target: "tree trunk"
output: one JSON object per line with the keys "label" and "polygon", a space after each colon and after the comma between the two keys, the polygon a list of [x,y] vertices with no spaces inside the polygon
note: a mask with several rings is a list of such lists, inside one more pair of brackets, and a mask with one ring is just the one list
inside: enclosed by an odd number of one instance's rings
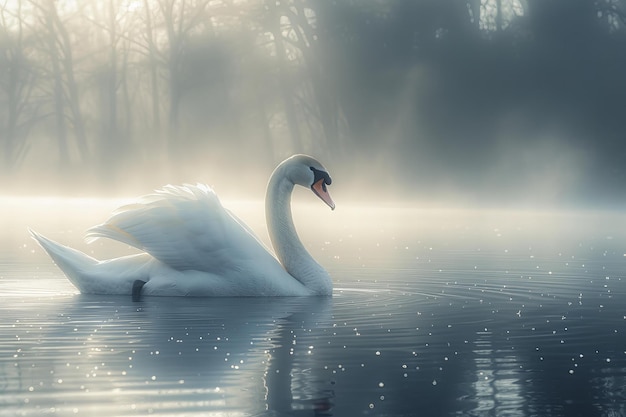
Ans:
{"label": "tree trunk", "polygon": [[182,21],[184,14],[184,0],[180,7],[182,8],[179,16],[178,27],[176,27],[175,9],[173,0],[168,0],[168,4],[161,3],[161,6],[166,27],[169,47],[168,77],[169,96],[168,129],[167,145],[168,155],[173,162],[176,160],[177,148],[176,144],[179,132],[179,120],[181,96],[181,92],[179,86],[180,79],[178,59],[182,47],[181,40]]}
{"label": "tree trunk", "polygon": [[146,13],[146,37],[148,44],[149,71],[150,75],[151,93],[151,104],[153,123],[153,129],[155,133],[160,133],[161,119],[160,115],[159,96],[158,71],[158,66],[157,49],[154,40],[153,26],[150,8],[148,0],[144,0],[144,6]]}
{"label": "tree trunk", "polygon": [[68,147],[67,130],[65,122],[65,105],[63,79],[60,61],[56,44],[56,35],[53,13],[55,13],[54,3],[50,2],[50,10],[45,10],[45,19],[48,29],[48,36],[46,37],[48,44],[48,51],[52,68],[53,84],[53,93],[54,113],[56,132],[56,136],[58,144],[60,169],[64,169],[68,167],[71,159],[69,155]]}
{"label": "tree trunk", "polygon": [[52,68],[53,85],[53,97],[55,118],[61,165],[66,166],[70,161],[65,109],[69,108],[73,125],[76,143],[82,162],[88,162],[88,152],[84,122],[81,111],[77,85],[75,80],[70,36],[59,18],[54,0],[48,0],[46,6],[38,8],[43,12],[43,20],[48,31],[45,37]]}
{"label": "tree trunk", "polygon": [[302,142],[298,120],[294,101],[292,95],[294,91],[288,66],[289,65],[286,52],[281,29],[281,13],[276,3],[272,2],[270,4],[271,9],[270,14],[270,31],[273,35],[276,52],[276,63],[278,71],[278,83],[284,106],[285,115],[290,135],[291,135],[292,151],[298,152],[302,152]]}
{"label": "tree trunk", "polygon": [[117,150],[118,142],[117,95],[118,84],[117,75],[117,36],[115,14],[115,10],[113,0],[109,0],[109,23],[110,45],[109,58],[108,85],[108,128],[110,136],[109,141],[112,142],[114,148]]}
{"label": "tree trunk", "polygon": [[77,85],[74,75],[74,65],[70,38],[68,33],[60,20],[53,3],[51,10],[56,28],[61,38],[62,56],[63,70],[68,92],[68,103],[72,116],[75,138],[78,150],[82,161],[89,162],[89,153],[87,143],[84,121],[81,109]]}
{"label": "tree trunk", "polygon": [[317,116],[321,125],[325,142],[319,144],[320,149],[325,149],[329,143],[337,144],[339,137],[339,109],[337,103],[332,97],[326,83],[323,82],[319,65],[320,60],[316,58],[313,48],[314,34],[312,33],[304,14],[304,10],[300,2],[294,1],[294,7],[298,15],[293,17],[298,19],[297,23],[298,29],[298,42],[306,64],[304,67],[308,72],[314,96],[312,105],[317,111]]}

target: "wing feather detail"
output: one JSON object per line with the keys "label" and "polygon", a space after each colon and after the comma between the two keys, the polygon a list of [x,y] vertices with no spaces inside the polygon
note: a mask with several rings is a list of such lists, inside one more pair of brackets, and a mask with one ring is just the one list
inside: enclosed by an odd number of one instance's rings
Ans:
{"label": "wing feather detail", "polygon": [[135,203],[120,207],[107,221],[88,230],[86,237],[88,242],[104,237],[120,241],[147,252],[162,262],[177,270],[196,270],[210,272],[216,272],[223,268],[234,268],[243,259],[256,259],[259,255],[259,249],[266,251],[248,227],[242,225],[240,220],[223,208],[216,194],[209,186],[202,184],[192,185],[186,184],[182,186],[168,185],[153,193],[142,197]]}

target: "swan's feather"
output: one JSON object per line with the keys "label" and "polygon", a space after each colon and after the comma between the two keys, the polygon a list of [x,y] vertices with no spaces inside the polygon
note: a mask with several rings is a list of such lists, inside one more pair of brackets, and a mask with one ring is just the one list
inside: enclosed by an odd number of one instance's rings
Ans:
{"label": "swan's feather", "polygon": [[146,252],[140,254],[100,261],[34,233],[33,237],[45,249],[82,293],[111,294],[138,294],[133,288],[138,280],[145,282],[140,291],[144,295],[179,296],[299,296],[332,294],[332,281],[329,275],[308,253],[298,238],[291,218],[289,202],[294,185],[308,186],[315,179],[311,168],[323,170],[321,164],[308,156],[296,155],[282,162],[274,171],[269,181],[266,196],[269,232],[281,261],[280,263],[244,223],[223,207],[211,188],[203,184],[176,186],[169,185],[115,211],[108,221],[89,230],[87,237],[88,241],[103,237],[118,240]]}
{"label": "swan's feather", "polygon": [[187,184],[183,186],[169,185],[154,193],[140,198],[138,203],[125,206],[117,210],[112,217],[102,224],[89,229],[87,236],[88,241],[103,237],[109,238],[123,242],[149,253],[155,258],[176,270],[192,270],[214,272],[227,268],[236,269],[241,262],[250,259],[273,263],[278,262],[265,249],[247,226],[228,211],[223,208],[217,196],[211,188],[203,184],[193,185]]}

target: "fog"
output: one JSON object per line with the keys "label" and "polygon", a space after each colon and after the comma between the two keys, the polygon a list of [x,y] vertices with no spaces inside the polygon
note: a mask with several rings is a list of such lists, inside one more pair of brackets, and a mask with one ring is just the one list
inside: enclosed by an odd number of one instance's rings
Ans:
{"label": "fog", "polygon": [[223,197],[262,199],[267,178],[276,164],[293,153],[313,154],[327,166],[334,180],[331,191],[337,202],[355,200],[384,204],[404,199],[426,205],[487,205],[501,207],[622,207],[625,202],[624,184],[626,69],[626,1],[620,0],[593,2],[586,0],[349,1],[269,0],[118,0],[96,1],[5,0],[0,10],[0,194],[118,197],[145,193],[166,183],[207,182]]}

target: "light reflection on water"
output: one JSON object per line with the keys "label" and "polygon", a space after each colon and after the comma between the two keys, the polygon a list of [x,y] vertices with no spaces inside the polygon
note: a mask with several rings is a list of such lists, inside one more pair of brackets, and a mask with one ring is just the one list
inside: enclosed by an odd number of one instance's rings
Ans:
{"label": "light reflection on water", "polygon": [[[626,267],[626,231],[619,230],[625,215],[601,213],[574,214],[429,211],[395,208],[372,210],[351,207],[329,214],[320,207],[296,207],[296,225],[314,256],[330,270],[336,286],[333,299],[211,299],[147,298],[136,304],[127,297],[81,296],[27,237],[26,225],[100,257],[126,254],[126,246],[100,242],[93,248],[79,241],[83,229],[104,219],[117,202],[87,200],[23,207],[24,200],[4,205],[7,236],[0,243],[0,290],[2,297],[0,331],[0,416],[9,415],[248,415],[414,415],[416,409],[427,415],[585,415],[626,415]],[[261,204],[245,203],[234,209],[264,238]]]}

